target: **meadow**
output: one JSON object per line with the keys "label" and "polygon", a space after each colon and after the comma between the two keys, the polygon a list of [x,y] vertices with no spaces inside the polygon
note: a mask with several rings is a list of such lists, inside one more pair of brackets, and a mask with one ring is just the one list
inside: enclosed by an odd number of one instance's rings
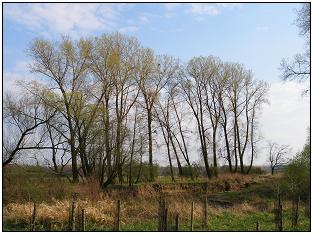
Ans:
{"label": "meadow", "polygon": [[[77,184],[71,184],[66,177],[61,177],[53,174],[43,167],[19,167],[15,166],[4,169],[3,196],[3,231],[29,231],[34,201],[36,205],[35,231],[67,231],[69,227],[69,210],[74,196],[76,204],[75,210],[76,222],[76,230],[80,230],[79,213],[83,208],[85,212],[85,231],[113,231],[115,226],[117,201],[121,201],[120,222],[120,231],[158,231],[159,205],[160,198],[164,199],[168,210],[167,221],[167,231],[175,231],[175,217],[179,216],[179,231],[190,231],[191,217],[191,203],[194,202],[194,231],[256,231],[258,226],[258,231],[276,231],[274,209],[276,205],[276,187],[282,176],[278,174],[274,176],[267,174],[258,175],[224,174],[210,180],[199,178],[194,181],[183,178],[176,178],[176,182],[171,182],[169,177],[158,177],[155,183],[141,183],[130,187],[126,185],[113,185],[106,190],[101,190],[96,180],[91,178]],[[310,231],[310,220],[306,215],[307,204],[303,202],[300,203],[298,226],[292,226],[292,205],[289,199],[282,195],[283,213],[283,231]],[[207,197],[207,224],[204,223],[204,203]]]}

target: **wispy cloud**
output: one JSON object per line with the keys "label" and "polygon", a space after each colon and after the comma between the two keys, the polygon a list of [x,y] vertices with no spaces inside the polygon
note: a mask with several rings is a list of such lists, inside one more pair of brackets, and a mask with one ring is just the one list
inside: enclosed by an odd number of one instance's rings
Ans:
{"label": "wispy cloud", "polygon": [[241,4],[237,3],[191,3],[186,11],[187,13],[201,15],[206,15],[215,16],[221,13],[223,9],[228,8],[233,8],[241,6]]}
{"label": "wispy cloud", "polygon": [[56,4],[42,3],[37,3],[29,4],[25,3],[13,4],[9,3],[4,5],[4,16],[27,27],[29,29],[36,32],[48,34],[58,33],[59,34],[84,34],[95,31],[100,31],[118,29],[123,26],[119,24],[121,17],[120,13],[126,5],[122,4],[88,4],[60,3]]}
{"label": "wispy cloud", "polygon": [[210,15],[215,15],[219,14],[220,11],[219,11],[217,6],[209,3],[209,4],[192,3],[190,6],[190,8],[185,12],[193,14]]}
{"label": "wispy cloud", "polygon": [[126,26],[128,27],[123,27],[118,30],[118,31],[122,33],[131,32],[135,32],[139,30],[139,27],[137,26]]}
{"label": "wispy cloud", "polygon": [[263,133],[262,133],[266,140],[275,140],[281,144],[289,144],[296,151],[300,149],[305,142],[307,125],[310,125],[310,101],[309,97],[302,97],[301,92],[307,84],[300,83],[293,81],[289,82],[275,82],[271,84],[269,95],[270,105],[265,105],[260,117],[260,121]]}
{"label": "wispy cloud", "polygon": [[16,83],[19,81],[30,81],[34,79],[36,79],[35,78],[34,74],[30,73],[29,70],[29,64],[33,62],[30,60],[20,60],[15,63],[14,69],[10,70],[5,70],[3,74],[3,91],[6,92],[18,93],[20,90]]}
{"label": "wispy cloud", "polygon": [[217,3],[218,8],[219,7],[230,8],[236,7],[240,7],[243,5],[240,3]]}
{"label": "wispy cloud", "polygon": [[142,15],[142,16],[139,17],[140,22],[143,23],[149,23],[150,21],[147,16]]}
{"label": "wispy cloud", "polygon": [[259,31],[268,31],[269,29],[269,27],[267,26],[260,26],[256,27],[256,30]]}
{"label": "wispy cloud", "polygon": [[166,9],[170,11],[175,9],[176,8],[181,6],[183,4],[181,3],[164,3],[163,5]]}

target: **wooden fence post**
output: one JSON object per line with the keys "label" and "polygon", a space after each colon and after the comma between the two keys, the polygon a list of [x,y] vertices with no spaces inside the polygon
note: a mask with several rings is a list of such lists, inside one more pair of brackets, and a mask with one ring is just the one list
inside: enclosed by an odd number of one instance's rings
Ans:
{"label": "wooden fence post", "polygon": [[164,223],[163,230],[163,231],[167,231],[168,227],[167,227],[168,213],[168,208],[165,208],[164,213],[164,221],[163,225]]}
{"label": "wooden fence post", "polygon": [[300,196],[295,197],[297,198],[293,198],[292,203],[292,225],[293,227],[297,227],[298,225],[299,212],[299,208]]}
{"label": "wooden fence post", "polygon": [[191,221],[190,226],[190,231],[193,231],[194,227],[194,202],[192,202],[191,205],[191,219],[190,223]]}
{"label": "wooden fence post", "polygon": [[33,204],[33,209],[31,218],[30,231],[35,231],[36,214],[37,213],[36,208],[37,206],[35,202]]}
{"label": "wooden fence post", "polygon": [[278,231],[282,231],[283,229],[283,213],[282,208],[281,195],[279,192],[278,197],[277,207],[276,205],[274,212],[275,210],[275,220],[276,226]]}
{"label": "wooden fence post", "polygon": [[204,212],[203,225],[206,230],[208,230],[208,206],[207,197],[205,197],[204,203],[203,207],[204,205]]}
{"label": "wooden fence post", "polygon": [[260,226],[258,220],[256,223],[256,231],[260,231]]}
{"label": "wooden fence post", "polygon": [[85,209],[82,209],[81,212],[81,231],[85,231],[85,219],[86,221],[85,213]]}
{"label": "wooden fence post", "polygon": [[311,192],[309,190],[308,199],[305,205],[305,216],[309,218],[311,218],[311,194],[310,196]]}
{"label": "wooden fence post", "polygon": [[47,229],[48,231],[52,231],[52,221],[49,220],[48,222]]}
{"label": "wooden fence post", "polygon": [[165,200],[161,197],[160,196],[159,205],[159,218],[158,231],[164,231],[165,225],[165,209],[166,211]]}
{"label": "wooden fence post", "polygon": [[44,221],[44,225],[45,231],[51,231],[51,221],[49,219],[45,219]]}
{"label": "wooden fence post", "polygon": [[117,201],[116,214],[116,219],[115,224],[114,231],[120,231],[120,216],[121,208],[121,204],[120,200]]}
{"label": "wooden fence post", "polygon": [[75,211],[76,206],[76,202],[73,200],[71,209],[72,217],[72,224],[71,224],[72,226],[71,231],[75,231],[76,227],[75,229],[76,222]]}
{"label": "wooden fence post", "polygon": [[179,231],[179,214],[177,214],[175,220],[175,231]]}
{"label": "wooden fence post", "polygon": [[74,200],[73,200],[70,206],[69,213],[69,231],[75,231],[75,210],[76,204]]}
{"label": "wooden fence post", "polygon": [[160,196],[159,200],[158,215],[158,231],[161,231],[162,229],[162,200]]}

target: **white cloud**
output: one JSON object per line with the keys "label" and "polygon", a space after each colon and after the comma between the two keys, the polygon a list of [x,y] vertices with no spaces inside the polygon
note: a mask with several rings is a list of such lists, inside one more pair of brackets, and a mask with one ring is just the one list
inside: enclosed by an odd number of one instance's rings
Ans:
{"label": "white cloud", "polygon": [[114,30],[121,28],[120,23],[121,17],[120,13],[126,5],[121,4],[108,4],[104,3],[100,4],[68,3],[39,3],[25,4],[19,3],[21,4],[6,4],[4,8],[4,16],[25,26],[34,31],[39,32],[42,34],[48,34],[52,35],[53,33],[77,35],[78,34],[86,34],[93,31]]}
{"label": "white cloud", "polygon": [[267,26],[260,26],[256,27],[256,30],[261,31],[268,31],[269,29],[269,27]]}
{"label": "white cloud", "polygon": [[139,30],[139,27],[135,26],[126,26],[128,27],[123,27],[118,30],[118,31],[122,33],[131,32],[135,32]]}
{"label": "white cloud", "polygon": [[3,91],[7,91],[15,93],[20,91],[20,89],[17,84],[18,81],[30,81],[34,79],[35,79],[34,75],[29,72],[29,65],[32,61],[22,60],[16,63],[13,70],[8,71],[4,71],[3,76]]}
{"label": "white cloud", "polygon": [[146,24],[144,23],[149,23],[150,21],[147,16],[140,16],[139,18],[140,22]]}
{"label": "white cloud", "polygon": [[3,77],[3,91],[6,92],[10,92],[15,93],[19,91],[18,87],[17,86],[16,82],[20,80],[23,80],[23,78],[21,74],[13,72],[4,72]]}
{"label": "white cloud", "polygon": [[[277,82],[271,84],[269,95],[270,105],[265,105],[260,118],[261,129],[264,141],[271,140],[279,143],[280,144],[289,144],[293,149],[293,153],[299,150],[301,150],[306,140],[306,132],[307,128],[310,124],[310,105],[309,97],[305,96],[302,96],[302,91],[306,88],[306,84],[302,84],[295,82]],[[258,162],[265,162],[265,156]]]}
{"label": "white cloud", "polygon": [[217,7],[218,6],[226,8],[239,7],[243,6],[242,5],[241,3],[217,3]]}
{"label": "white cloud", "polygon": [[173,10],[178,7],[182,5],[182,3],[164,3],[163,5],[166,9],[170,11]]}
{"label": "white cloud", "polygon": [[233,8],[241,6],[241,4],[237,3],[215,3],[217,4],[211,3],[191,3],[186,11],[187,13],[201,15],[206,15],[215,16],[221,13],[221,11],[225,8]]}
{"label": "white cloud", "polygon": [[196,3],[192,3],[191,5],[190,3],[190,8],[185,12],[193,14],[210,15],[215,16],[213,15],[218,15],[220,12],[217,6],[212,4]]}

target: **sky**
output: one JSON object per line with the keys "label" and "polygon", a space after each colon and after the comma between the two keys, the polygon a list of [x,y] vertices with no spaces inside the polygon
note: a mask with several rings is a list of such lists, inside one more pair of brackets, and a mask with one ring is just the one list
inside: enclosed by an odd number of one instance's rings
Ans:
{"label": "sky", "polygon": [[[272,140],[282,144],[289,144],[295,152],[301,149],[306,139],[306,130],[310,123],[310,108],[309,97],[301,97],[304,85],[293,82],[283,83],[280,78],[279,64],[282,58],[292,58],[294,54],[304,51],[304,40],[298,34],[298,29],[293,23],[296,17],[296,9],[300,8],[300,4],[296,3],[181,3],[145,3],[135,4],[83,3],[73,4],[23,3],[3,3],[3,91],[16,89],[15,80],[22,80],[38,79],[28,72],[28,65],[31,61],[27,54],[27,49],[31,41],[35,38],[41,37],[58,42],[63,35],[68,35],[75,39],[100,35],[104,33],[119,32],[138,38],[143,46],[152,48],[158,54],[167,54],[180,58],[184,63],[195,56],[203,56],[212,55],[220,57],[224,61],[237,62],[244,64],[246,68],[252,70],[255,79],[267,81],[270,85],[270,104],[265,105],[260,121],[262,134],[265,140]],[[262,165],[265,161],[265,157],[256,161]]]}

